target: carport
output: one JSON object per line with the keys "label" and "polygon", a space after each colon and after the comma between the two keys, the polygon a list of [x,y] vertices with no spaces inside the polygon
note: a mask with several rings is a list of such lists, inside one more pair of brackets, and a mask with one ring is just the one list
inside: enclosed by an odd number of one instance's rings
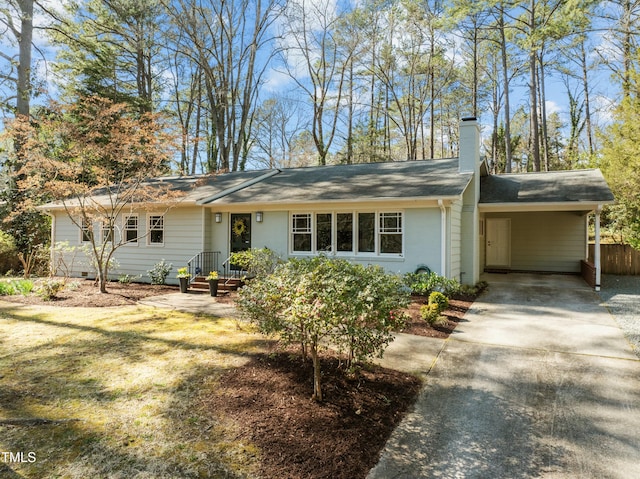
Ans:
{"label": "carport", "polygon": [[589,222],[593,220],[597,253],[600,249],[600,214],[604,205],[613,203],[614,198],[599,169],[547,173],[537,173],[490,175],[481,178],[481,190],[479,206],[480,230],[479,243],[481,269],[485,271],[576,273],[590,273],[593,278],[586,278],[598,291],[600,287],[600,256],[596,253],[593,266],[588,263]]}

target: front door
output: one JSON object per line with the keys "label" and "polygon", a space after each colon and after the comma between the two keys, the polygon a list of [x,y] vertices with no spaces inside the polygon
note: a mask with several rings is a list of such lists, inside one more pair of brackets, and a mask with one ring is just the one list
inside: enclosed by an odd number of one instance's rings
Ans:
{"label": "front door", "polygon": [[231,214],[230,229],[230,249],[231,253],[245,251],[251,248],[251,214]]}
{"label": "front door", "polygon": [[511,219],[507,218],[486,218],[486,266],[491,267],[501,267],[506,268],[510,267],[510,247]]}

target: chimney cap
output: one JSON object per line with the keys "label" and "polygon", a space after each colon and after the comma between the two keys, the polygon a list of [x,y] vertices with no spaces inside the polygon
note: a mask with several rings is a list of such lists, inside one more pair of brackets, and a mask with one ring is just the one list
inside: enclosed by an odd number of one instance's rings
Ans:
{"label": "chimney cap", "polygon": [[474,116],[468,116],[466,117],[462,117],[462,119],[460,119],[464,122],[471,121],[477,121],[477,118]]}

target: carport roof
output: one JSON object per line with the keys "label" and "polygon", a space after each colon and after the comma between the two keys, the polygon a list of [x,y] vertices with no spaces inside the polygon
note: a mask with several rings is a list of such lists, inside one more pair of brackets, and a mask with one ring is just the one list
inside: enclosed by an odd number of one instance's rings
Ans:
{"label": "carport roof", "polygon": [[602,204],[608,204],[614,202],[614,197],[599,169],[578,170],[532,173],[489,175],[481,178],[480,206],[514,205],[514,207],[534,204],[545,205],[567,206],[571,209],[581,208],[585,205]]}

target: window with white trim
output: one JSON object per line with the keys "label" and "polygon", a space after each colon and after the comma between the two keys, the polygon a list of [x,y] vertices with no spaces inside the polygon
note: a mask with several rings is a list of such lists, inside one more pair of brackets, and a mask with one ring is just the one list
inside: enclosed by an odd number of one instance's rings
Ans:
{"label": "window with white trim", "polygon": [[87,218],[83,217],[81,219],[81,242],[85,243],[86,242],[91,242],[93,234],[93,225]]}
{"label": "window with white trim", "polygon": [[123,228],[124,232],[124,241],[128,244],[137,244],[139,235],[138,232],[139,219],[137,214],[133,215],[129,215],[125,217],[124,226]]}
{"label": "window with white trim", "polygon": [[291,215],[291,247],[292,253],[331,253],[369,256],[380,255],[403,255],[403,212],[319,212],[317,213],[295,213]]}
{"label": "window with white trim", "polygon": [[164,215],[150,215],[148,224],[149,226],[149,230],[148,243],[151,245],[164,245]]}
{"label": "window with white trim", "polygon": [[115,231],[113,218],[109,218],[102,221],[101,236],[103,244],[114,241]]}
{"label": "window with white trim", "polygon": [[292,224],[291,228],[292,234],[292,248],[294,252],[312,252],[312,215],[308,213],[303,214],[292,214]]}
{"label": "window with white trim", "polygon": [[402,213],[394,212],[390,213],[380,213],[379,218],[379,252],[382,254],[402,254],[402,247],[403,241],[402,237],[403,233],[402,226]]}
{"label": "window with white trim", "polygon": [[376,246],[375,235],[376,231],[375,224],[375,213],[358,213],[358,245],[357,249],[358,253],[375,253],[375,244]]}

